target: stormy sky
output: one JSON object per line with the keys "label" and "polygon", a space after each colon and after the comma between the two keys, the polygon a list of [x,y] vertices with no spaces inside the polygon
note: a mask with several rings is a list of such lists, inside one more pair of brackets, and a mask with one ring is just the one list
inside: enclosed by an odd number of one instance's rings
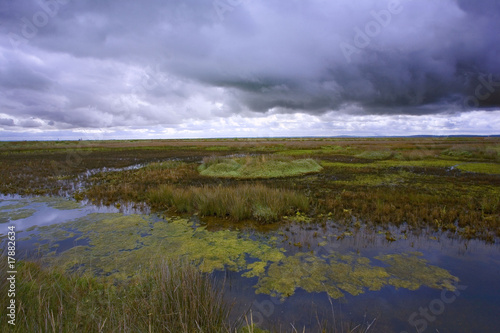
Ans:
{"label": "stormy sky", "polygon": [[51,139],[83,138],[88,139],[121,138],[247,137],[299,136],[457,134],[500,135],[500,0],[200,0],[0,0],[0,140]]}

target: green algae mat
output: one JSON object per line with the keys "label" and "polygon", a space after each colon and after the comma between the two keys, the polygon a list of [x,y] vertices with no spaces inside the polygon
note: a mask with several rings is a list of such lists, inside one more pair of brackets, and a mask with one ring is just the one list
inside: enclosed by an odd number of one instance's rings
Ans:
{"label": "green algae mat", "polygon": [[[229,230],[209,231],[196,219],[176,218],[162,219],[156,216],[142,215],[125,215],[118,213],[92,213],[64,223],[33,228],[30,235],[19,234],[20,242],[35,242],[42,253],[42,261],[46,264],[62,267],[69,272],[107,276],[111,279],[126,279],[158,262],[165,260],[186,260],[196,263],[201,270],[208,273],[217,270],[229,270],[239,272],[245,277],[252,278],[256,292],[278,297],[283,299],[294,294],[299,287],[308,292],[326,292],[331,298],[341,298],[348,294],[357,295],[389,286],[414,290],[424,286],[432,288],[453,290],[453,282],[458,280],[447,271],[428,263],[420,253],[385,254],[368,258],[353,252],[342,253],[325,247],[325,251],[288,253],[277,236]],[[47,201],[48,206],[66,208],[62,205]]]}

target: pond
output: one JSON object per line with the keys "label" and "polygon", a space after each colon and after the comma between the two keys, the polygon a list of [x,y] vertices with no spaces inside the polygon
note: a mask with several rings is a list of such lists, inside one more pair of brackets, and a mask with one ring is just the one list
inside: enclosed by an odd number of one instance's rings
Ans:
{"label": "pond", "polygon": [[45,264],[63,267],[70,272],[87,272],[118,279],[125,279],[159,260],[182,258],[195,262],[202,271],[213,274],[226,291],[226,297],[234,306],[234,317],[246,313],[262,328],[288,332],[294,329],[314,332],[328,325],[346,324],[371,326],[368,332],[498,332],[500,325],[500,244],[473,240],[461,240],[424,229],[415,232],[403,227],[387,230],[367,228],[354,222],[349,226],[341,226],[330,220],[320,223],[309,222],[302,216],[290,217],[286,223],[265,231],[220,227],[202,220],[195,215],[188,218],[147,215],[131,208],[98,207],[61,198],[2,196],[0,200],[0,237],[3,249],[8,226],[16,226],[18,259],[35,256]]}

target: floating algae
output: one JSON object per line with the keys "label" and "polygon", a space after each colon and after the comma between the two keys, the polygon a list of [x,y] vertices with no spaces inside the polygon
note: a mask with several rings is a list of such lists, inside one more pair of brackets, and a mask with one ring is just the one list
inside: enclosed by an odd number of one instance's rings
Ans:
{"label": "floating algae", "polygon": [[9,203],[12,200],[7,200],[5,201],[0,201],[0,203],[6,203],[8,204],[0,205],[0,223],[7,223],[7,222],[26,218],[32,215],[37,211],[25,208],[29,205],[29,202],[22,200],[15,200],[14,203]]}
{"label": "floating algae", "polygon": [[[63,267],[68,271],[103,275],[116,279],[126,278],[156,262],[164,260],[184,258],[197,264],[203,272],[227,269],[243,273],[243,277],[257,277],[256,292],[284,298],[293,295],[298,287],[308,292],[325,292],[333,298],[341,298],[347,294],[358,295],[368,291],[376,291],[386,286],[415,290],[422,286],[453,289],[450,281],[455,278],[447,271],[427,263],[418,253],[381,255],[371,260],[358,254],[330,251],[321,256],[310,252],[301,252],[287,256],[284,249],[279,247],[277,237],[261,238],[230,230],[209,231],[195,222],[180,217],[165,221],[153,216],[96,213],[59,225],[41,227],[34,237],[46,246],[47,252],[44,258],[47,263]],[[86,244],[73,247],[65,251],[57,251],[58,243],[76,235],[80,236],[76,240]]]}
{"label": "floating algae", "polygon": [[6,211],[2,211],[1,214],[0,219],[0,223],[8,223],[6,222],[22,219],[28,218],[29,217],[36,213],[36,209],[12,209],[14,210]]}
{"label": "floating algae", "polygon": [[406,289],[415,290],[424,284],[432,288],[454,290],[454,286],[450,282],[455,279],[449,272],[436,266],[428,265],[426,259],[420,258],[422,254],[417,252],[416,253],[402,254],[398,254],[379,256],[375,258],[389,265],[386,270],[390,275],[389,284],[397,288],[401,287]]}
{"label": "floating algae", "polygon": [[32,199],[32,202],[41,203],[45,203],[49,207],[60,210],[70,210],[82,208],[81,204],[75,201],[59,197],[47,197],[39,196],[41,197],[36,197]]}
{"label": "floating algae", "polygon": [[342,255],[336,252],[326,256],[319,257],[307,252],[289,256],[278,262],[274,262],[268,267],[267,272],[261,275],[257,285],[257,293],[263,293],[282,298],[293,295],[298,287],[308,292],[325,292],[334,299],[344,297],[346,292],[352,295],[359,295],[368,290],[376,291],[385,286],[401,287],[414,290],[424,285],[433,288],[443,288],[455,290],[451,281],[455,278],[447,271],[438,267],[430,265],[424,260],[419,257],[419,253],[386,255],[376,258],[388,265],[384,267],[374,265],[368,258],[353,254]]}
{"label": "floating algae", "polygon": [[1,206],[0,207],[0,212],[3,211],[8,210],[12,210],[19,209],[25,207],[30,203],[27,202],[18,202],[14,204],[9,204]]}
{"label": "floating algae", "polygon": [[[185,258],[198,264],[202,271],[209,272],[226,268],[237,271],[248,269],[247,260],[251,260],[250,272],[255,269],[254,275],[259,275],[267,262],[279,261],[284,258],[283,250],[278,249],[268,241],[255,241],[237,232],[227,230],[210,232],[186,219],[174,219],[169,222],[157,221],[151,216],[111,214],[90,214],[85,217],[61,225],[46,227],[40,231],[36,237],[42,242],[54,244],[62,238],[54,239],[51,232],[63,228],[76,231],[81,235],[78,240],[88,240],[88,245],[75,247],[63,252],[60,256],[55,254],[54,248],[45,258],[48,262],[61,266],[70,271],[89,272],[104,275],[112,275],[117,278],[124,278],[132,275],[140,268],[149,267],[152,262],[168,259]],[[260,266],[254,262],[263,262]]]}
{"label": "floating algae", "polygon": [[[25,198],[12,200],[0,201],[4,205],[0,205],[0,223],[5,223],[12,221],[29,218],[37,212],[40,203],[48,207],[59,210],[72,210],[82,208],[80,204],[74,201],[58,197],[41,197]],[[8,203],[12,201],[13,203]]]}

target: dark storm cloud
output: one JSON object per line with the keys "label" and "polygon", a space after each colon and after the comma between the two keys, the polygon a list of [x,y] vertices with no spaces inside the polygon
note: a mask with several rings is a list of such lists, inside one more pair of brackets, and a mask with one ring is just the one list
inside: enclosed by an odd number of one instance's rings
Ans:
{"label": "dark storm cloud", "polygon": [[252,0],[133,1],[5,0],[0,7],[0,107],[1,125],[75,127],[148,126],[180,123],[187,117],[199,119],[249,112],[273,112],[278,113],[303,112],[320,115],[331,110],[345,112],[350,110],[370,114],[429,114],[452,111],[499,108],[500,99],[500,0],[470,1],[466,0],[336,1],[312,0],[308,1]]}

